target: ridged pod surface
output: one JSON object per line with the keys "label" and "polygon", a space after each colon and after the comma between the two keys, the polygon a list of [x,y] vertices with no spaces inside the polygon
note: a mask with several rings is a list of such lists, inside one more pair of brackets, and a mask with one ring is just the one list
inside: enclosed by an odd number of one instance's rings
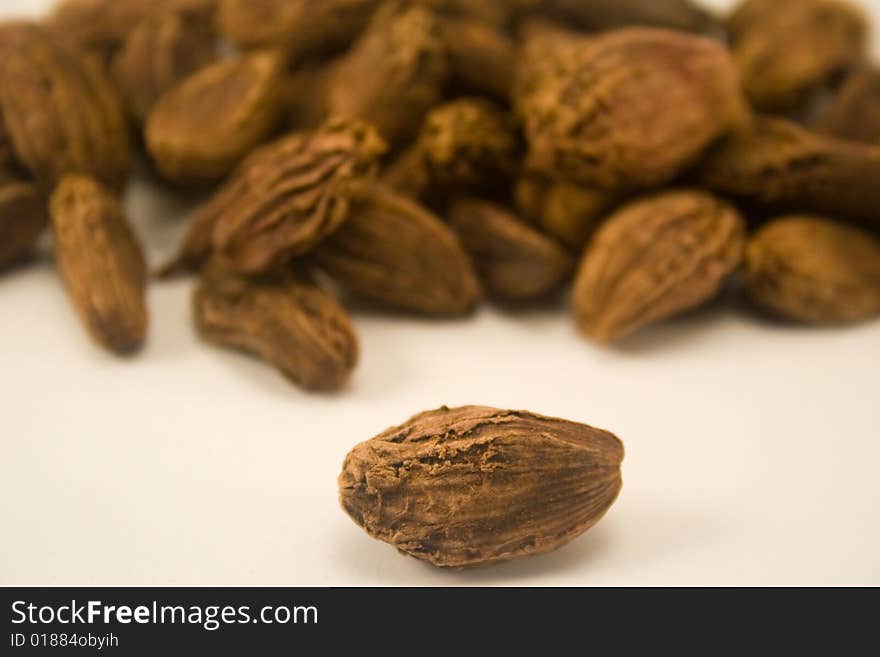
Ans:
{"label": "ridged pod surface", "polygon": [[706,38],[651,28],[632,28],[601,34],[577,46],[567,46],[555,64],[551,60],[537,75],[526,66],[526,81],[520,84],[517,105],[530,148],[525,165],[535,173],[609,190],[648,188],[666,183],[699,158],[708,146],[747,120],[748,112],[733,61],[723,45]]}
{"label": "ridged pod surface", "polygon": [[414,197],[447,195],[496,189],[503,186],[517,168],[519,153],[519,143],[513,122],[501,109],[489,101],[478,98],[463,98],[438,106],[427,115],[415,144],[398,158],[384,174],[384,182]]}
{"label": "ridged pod surface", "polygon": [[0,23],[0,107],[17,160],[49,191],[66,173],[92,174],[111,187],[120,187],[127,176],[130,158],[128,126],[121,99],[96,62],[43,27],[28,23]]}
{"label": "ridged pod surface", "polygon": [[707,193],[684,190],[667,192],[635,201],[622,207],[606,221],[596,234],[585,253],[575,284],[574,299],[576,321],[581,330],[588,338],[601,343],[615,342],[645,326],[664,320],[700,305],[718,293],[729,276],[741,263],[745,240],[745,223],[733,206]]}
{"label": "ridged pod surface", "polygon": [[373,537],[389,543],[409,555],[441,567],[476,566],[545,553],[561,547],[594,526],[615,502],[622,485],[620,469],[624,454],[623,445],[613,434],[584,425],[525,412],[473,406],[425,412],[355,447],[346,458],[339,480],[341,504],[350,517]]}
{"label": "ridged pod surface", "polygon": [[363,182],[374,177],[378,158],[384,153],[385,144],[370,125],[356,120],[332,119],[317,131],[292,134],[262,148],[251,155],[199,213],[194,225],[213,223],[212,240],[217,253],[232,268],[244,273],[261,273],[282,265],[294,257],[306,254],[340,227],[349,215],[354,195]]}
{"label": "ridged pod surface", "polygon": [[470,260],[456,236],[444,222],[418,204],[384,187],[376,187],[364,195],[346,223],[315,252],[316,260],[329,276],[344,288],[368,299],[402,310],[436,316],[458,316],[470,313],[482,298],[482,291]]}
{"label": "ridged pod surface", "polygon": [[138,348],[145,339],[148,321],[145,298],[146,267],[142,251],[126,219],[120,199],[93,179],[77,175],[64,178],[53,193],[50,203],[57,266],[74,307],[87,330],[98,343],[115,352],[126,353]]}
{"label": "ridged pod surface", "polygon": [[880,228],[880,149],[875,146],[839,140],[809,131],[797,124],[784,119],[766,117],[758,120],[752,129],[736,133],[713,150],[695,170],[695,179],[700,185],[724,195],[731,196],[770,211],[805,212],[861,221],[870,227]]}
{"label": "ridged pod surface", "polygon": [[334,297],[317,286],[307,276],[290,272],[252,279],[212,265],[205,269],[193,298],[193,306],[196,326],[207,341],[223,346],[242,350],[261,357],[273,365],[292,382],[308,390],[326,392],[338,390],[348,381],[358,359],[358,343],[356,335],[346,312]]}

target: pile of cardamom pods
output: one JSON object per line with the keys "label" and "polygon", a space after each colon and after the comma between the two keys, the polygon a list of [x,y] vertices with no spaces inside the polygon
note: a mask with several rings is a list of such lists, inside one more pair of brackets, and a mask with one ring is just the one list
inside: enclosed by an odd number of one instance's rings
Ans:
{"label": "pile of cardamom pods", "polygon": [[[787,322],[840,326],[880,317],[880,70],[870,62],[869,20],[854,0],[743,0],[728,16],[715,15],[686,0],[63,0],[42,20],[0,22],[0,267],[25,266],[37,240],[51,226],[54,257],[73,306],[95,341],[116,353],[133,353],[148,337],[145,287],[169,276],[198,275],[193,301],[193,322],[206,341],[261,356],[299,386],[323,392],[343,387],[358,362],[358,339],[343,302],[356,296],[388,309],[438,317],[465,316],[486,299],[518,308],[570,291],[575,323],[587,338],[606,344],[704,304],[735,281],[736,299]],[[179,255],[159,272],[150,272],[121,200],[137,150],[168,188],[203,193],[206,201],[192,214]]]}

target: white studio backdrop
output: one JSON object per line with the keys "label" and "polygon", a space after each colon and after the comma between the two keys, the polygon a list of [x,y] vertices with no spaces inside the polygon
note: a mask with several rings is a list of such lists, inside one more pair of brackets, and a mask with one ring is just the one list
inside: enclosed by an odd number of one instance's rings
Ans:
{"label": "white studio backdrop", "polygon": [[[152,323],[148,347],[134,360],[118,360],[92,346],[69,306],[49,258],[0,279],[0,584],[557,585],[684,584],[880,584],[880,385],[880,323],[844,330],[808,330],[770,324],[720,304],[646,332],[623,349],[602,349],[579,339],[564,308],[509,314],[487,308],[466,321],[436,322],[357,311],[354,318],[362,340],[363,361],[348,391],[326,398],[299,392],[263,363],[199,343],[190,325],[190,280],[151,285],[149,292]],[[481,404],[525,409],[593,424],[616,432],[627,444],[623,494],[606,518],[587,535],[552,555],[476,571],[440,572],[367,537],[338,507],[335,480],[350,447],[415,413],[442,405]],[[138,179],[128,197],[133,222],[156,263],[174,249],[188,205]],[[0,0],[0,16],[39,15],[51,4],[48,0]],[[880,1],[862,3],[880,20]]]}

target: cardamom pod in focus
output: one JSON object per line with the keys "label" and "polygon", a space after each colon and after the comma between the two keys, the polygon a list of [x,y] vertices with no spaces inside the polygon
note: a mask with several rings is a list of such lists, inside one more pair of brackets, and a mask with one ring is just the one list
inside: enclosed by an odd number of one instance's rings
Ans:
{"label": "cardamom pod in focus", "polygon": [[355,447],[346,457],[339,483],[341,505],[348,515],[371,536],[391,544],[402,552],[441,567],[461,567],[482,565],[551,552],[576,538],[595,525],[612,506],[622,488],[621,465],[625,453],[622,443],[613,434],[585,425],[526,412],[471,406],[453,409],[445,408],[423,413]]}

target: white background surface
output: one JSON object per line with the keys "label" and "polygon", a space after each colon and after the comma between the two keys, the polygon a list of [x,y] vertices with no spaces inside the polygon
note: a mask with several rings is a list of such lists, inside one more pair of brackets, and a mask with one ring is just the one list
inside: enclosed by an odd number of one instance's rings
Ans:
{"label": "white background surface", "polygon": [[[580,585],[666,584],[880,584],[880,323],[847,330],[807,330],[771,325],[721,304],[642,335],[619,350],[600,349],[580,340],[562,308],[512,315],[486,309],[469,321],[439,323],[359,312],[354,315],[362,339],[363,361],[349,390],[333,398],[304,394],[258,361],[200,344],[190,328],[188,280],[149,288],[152,323],[148,348],[134,360],[118,360],[93,347],[80,328],[49,260],[0,278],[0,584]],[[357,443],[425,408],[472,403],[519,408],[581,421],[615,431],[627,445],[622,497],[601,524],[565,549],[551,555],[476,571],[440,572],[367,537],[337,506],[336,479],[346,452]],[[173,248],[185,208],[138,182],[130,196],[133,219],[156,262]],[[39,13],[49,2],[0,0],[0,14]],[[880,3],[863,2],[880,16]]]}

